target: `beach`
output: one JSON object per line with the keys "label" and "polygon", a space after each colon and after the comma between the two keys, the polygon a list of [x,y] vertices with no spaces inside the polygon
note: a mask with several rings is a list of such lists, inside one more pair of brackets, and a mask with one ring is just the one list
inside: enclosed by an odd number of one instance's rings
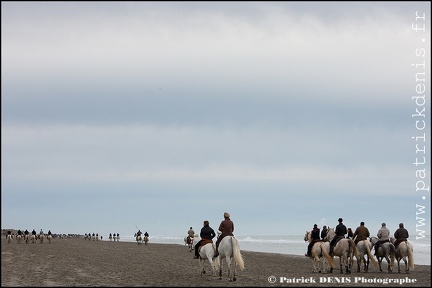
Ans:
{"label": "beach", "polygon": [[[193,259],[193,254],[185,246],[173,244],[159,244],[151,243],[147,245],[128,242],[90,241],[83,238],[54,238],[51,243],[16,243],[16,240],[8,244],[3,236],[2,240],[1,277],[2,287],[29,286],[42,286],[46,287],[59,286],[117,286],[188,287],[253,287],[320,286],[325,287],[348,286],[359,287],[394,286],[431,287],[431,265],[417,265],[409,274],[397,272],[396,262],[392,273],[387,272],[387,263],[383,262],[385,268],[383,273],[372,267],[369,272],[356,272],[356,259],[351,274],[341,274],[338,267],[331,273],[312,273],[312,263],[310,259],[303,256],[259,252],[241,251],[245,265],[245,271],[237,271],[237,281],[228,282],[225,262],[222,279],[210,275],[208,262],[205,263],[207,273],[201,276],[199,272],[199,260]],[[269,276],[274,279],[275,283],[269,283]]]}

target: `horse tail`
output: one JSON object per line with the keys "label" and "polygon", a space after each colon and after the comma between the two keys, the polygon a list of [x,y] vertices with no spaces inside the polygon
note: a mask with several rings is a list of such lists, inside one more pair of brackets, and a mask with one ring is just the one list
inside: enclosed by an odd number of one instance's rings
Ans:
{"label": "horse tail", "polygon": [[234,262],[238,264],[240,270],[243,271],[245,267],[244,266],[244,262],[243,257],[241,254],[237,238],[231,237],[232,241],[233,251]]}
{"label": "horse tail", "polygon": [[331,268],[335,268],[336,267],[334,262],[333,257],[331,257],[327,251],[326,247],[324,245],[325,243],[324,242],[320,244],[320,247],[323,254],[325,258],[331,267]]}
{"label": "horse tail", "polygon": [[360,256],[355,243],[354,242],[350,237],[348,240],[350,245],[353,249],[353,253],[356,258],[358,259]]}
{"label": "horse tail", "polygon": [[414,261],[413,252],[411,244],[410,245],[407,241],[406,243],[407,249],[408,261],[409,269],[412,270],[414,269]]}
{"label": "horse tail", "polygon": [[365,245],[368,258],[369,259],[370,259],[374,267],[374,268],[378,268],[377,262],[371,253],[371,251],[369,245],[368,240],[362,240],[366,243],[363,245]]}

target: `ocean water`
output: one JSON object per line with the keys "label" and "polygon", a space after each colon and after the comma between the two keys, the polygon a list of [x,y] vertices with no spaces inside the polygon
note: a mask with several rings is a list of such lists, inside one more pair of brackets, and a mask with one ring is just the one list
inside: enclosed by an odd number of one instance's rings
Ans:
{"label": "ocean water", "polygon": [[[299,255],[301,256],[306,253],[308,243],[303,240],[303,236],[236,236],[239,242],[240,249],[246,251],[263,252],[283,254]],[[418,240],[413,239],[408,241],[413,245],[414,259],[414,263],[421,265],[431,265],[431,240],[430,235],[426,237]],[[177,244],[185,246],[184,241],[184,236],[154,236],[150,235],[149,240],[150,243]],[[119,241],[135,242],[135,238],[132,236],[123,236]]]}

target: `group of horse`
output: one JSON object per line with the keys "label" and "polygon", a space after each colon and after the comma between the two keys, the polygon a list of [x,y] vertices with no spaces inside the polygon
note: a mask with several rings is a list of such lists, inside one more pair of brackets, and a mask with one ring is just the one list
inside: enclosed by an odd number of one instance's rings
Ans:
{"label": "group of horse", "polygon": [[[241,253],[238,241],[234,236],[225,236],[221,241],[218,248],[219,257],[214,257],[216,250],[216,246],[213,241],[206,243],[198,248],[199,254],[199,273],[202,275],[206,273],[205,267],[206,259],[210,266],[212,276],[216,276],[219,275],[219,279],[222,279],[223,273],[223,261],[224,259],[227,266],[227,276],[229,281],[237,281],[237,268],[241,271],[245,269],[243,257]],[[202,239],[196,235],[193,237],[188,236],[184,238],[185,244],[188,246],[189,252],[195,249],[196,244]]]}
{"label": "group of horse", "polygon": [[[361,272],[361,264],[363,263],[364,272],[368,272],[370,262],[376,269],[379,265],[379,271],[382,271],[382,262],[384,258],[388,264],[388,272],[391,273],[394,268],[394,262],[396,258],[398,266],[398,272],[401,273],[400,261],[403,260],[405,264],[405,272],[409,274],[409,271],[414,269],[413,246],[407,241],[400,242],[397,248],[394,247],[395,238],[391,236],[390,241],[381,244],[376,252],[376,261],[371,252],[375,244],[379,239],[376,237],[369,237],[369,239],[360,241],[356,244],[353,239],[347,238],[340,239],[333,248],[333,256],[330,254],[330,242],[336,235],[333,228],[329,228],[327,234],[323,240],[315,243],[312,247],[310,256],[313,266],[312,272],[328,272],[332,273],[336,266],[333,257],[339,257],[340,273],[343,273],[343,267],[345,267],[345,273],[350,273],[354,263],[354,256],[357,260],[357,272]],[[307,242],[311,242],[311,232],[307,230],[304,239]]]}
{"label": "group of horse", "polygon": [[[32,235],[27,234],[23,235],[17,235],[11,236],[13,235],[9,234],[6,236],[7,242],[9,245],[12,241],[14,237],[19,245],[22,241],[25,241],[26,243],[30,243],[30,242],[34,244],[35,243],[39,240],[41,244],[44,242],[45,236],[44,234],[36,235],[32,234]],[[46,237],[48,241],[48,243],[51,243],[52,237],[52,235],[47,235]]]}
{"label": "group of horse", "polygon": [[146,246],[149,240],[148,236],[146,236],[142,237],[140,233],[140,235],[135,234],[135,238],[137,242],[138,245],[141,245],[144,241],[144,243]]}

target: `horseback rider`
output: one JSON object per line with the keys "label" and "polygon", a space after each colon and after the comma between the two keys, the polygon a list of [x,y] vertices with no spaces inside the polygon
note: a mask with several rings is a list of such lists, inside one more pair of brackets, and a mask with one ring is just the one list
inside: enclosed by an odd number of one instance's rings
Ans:
{"label": "horseback rider", "polygon": [[147,230],[144,234],[145,237],[149,237],[149,233],[148,235]]}
{"label": "horseback rider", "polygon": [[48,235],[52,235],[51,231],[49,229],[48,234]]}
{"label": "horseback rider", "polygon": [[210,240],[211,241],[216,236],[215,232],[209,225],[209,221],[205,220],[203,223],[203,227],[201,230],[200,234],[201,240],[198,241],[195,246],[195,254],[194,259],[199,259],[199,254],[198,250],[202,242]]}
{"label": "horseback rider", "polygon": [[218,247],[220,243],[225,236],[233,236],[234,227],[234,223],[233,222],[230,218],[230,214],[226,212],[224,214],[224,220],[221,222],[218,230],[222,232],[219,236],[216,242],[216,249],[215,256],[216,258],[219,254],[218,251]]}
{"label": "horseback rider", "polygon": [[36,236],[36,232],[33,228],[32,232],[33,233],[31,234]]}
{"label": "horseback rider", "polygon": [[374,247],[375,251],[375,255],[379,254],[377,253],[379,246],[386,242],[389,242],[390,232],[388,228],[386,227],[386,223],[382,223],[382,227],[380,229],[377,234],[377,236],[379,240],[375,243]]}
{"label": "horseback rider", "polygon": [[325,236],[326,237],[328,230],[326,225],[324,225],[322,230],[321,231],[321,235],[320,235],[322,240],[324,240]]}
{"label": "horseback rider", "polygon": [[317,226],[317,224],[314,224],[314,226],[311,232],[311,240],[309,244],[308,245],[307,252],[305,255],[305,256],[310,257],[311,253],[311,250],[313,246],[316,242],[320,242],[321,241],[320,236],[320,230]]}
{"label": "horseback rider", "polygon": [[330,254],[334,253],[333,252],[334,247],[339,240],[345,238],[345,234],[347,234],[347,229],[345,225],[343,223],[343,219],[341,218],[338,219],[339,224],[336,226],[335,231],[335,237],[331,240],[330,245]]}
{"label": "horseback rider", "polygon": [[353,233],[352,228],[348,228],[347,231],[347,237],[345,238],[349,239],[352,239],[353,237]]}
{"label": "horseback rider", "polygon": [[190,227],[190,229],[188,231],[188,235],[186,239],[187,239],[187,242],[188,244],[191,243],[192,240],[195,234],[195,233],[192,227]]}
{"label": "horseback rider", "polygon": [[137,236],[141,236],[142,232],[139,230],[136,234]]}
{"label": "horseback rider", "polygon": [[407,238],[409,238],[409,234],[407,230],[407,229],[404,228],[404,224],[402,223],[400,223],[399,226],[399,228],[395,231],[394,236],[396,239],[394,243],[395,248],[397,248],[400,243],[404,241],[407,241]]}
{"label": "horseback rider", "polygon": [[367,227],[365,227],[365,224],[362,220],[359,227],[357,227],[353,235],[353,237],[355,244],[356,244],[361,241],[366,240],[370,235],[370,233]]}

